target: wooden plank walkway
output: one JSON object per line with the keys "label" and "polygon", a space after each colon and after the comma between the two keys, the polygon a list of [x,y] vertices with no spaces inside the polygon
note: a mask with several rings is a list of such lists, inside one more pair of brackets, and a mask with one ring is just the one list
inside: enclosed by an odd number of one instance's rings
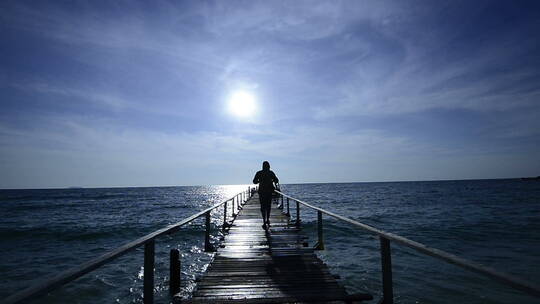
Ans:
{"label": "wooden plank walkway", "polygon": [[301,234],[301,230],[289,221],[289,218],[273,205],[270,221],[272,226],[267,233],[263,228],[258,195],[256,194],[247,201],[234,221],[202,279],[198,282],[192,298],[181,300],[182,303],[284,303],[317,302],[321,303],[334,302],[349,302],[372,299],[370,295],[365,294],[349,296],[343,287],[336,280],[327,267],[314,253],[313,249],[307,247],[306,237]]}

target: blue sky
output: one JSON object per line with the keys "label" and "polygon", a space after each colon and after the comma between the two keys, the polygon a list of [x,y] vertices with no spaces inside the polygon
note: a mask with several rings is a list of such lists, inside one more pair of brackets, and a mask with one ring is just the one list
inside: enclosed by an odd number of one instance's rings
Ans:
{"label": "blue sky", "polygon": [[[496,178],[540,175],[540,9],[537,1],[150,1],[1,1],[0,12],[0,188],[15,188],[235,184],[249,183],[263,160],[268,160],[283,183]],[[246,118],[233,115],[227,109],[229,96],[238,90],[248,92],[256,98],[256,112]]]}

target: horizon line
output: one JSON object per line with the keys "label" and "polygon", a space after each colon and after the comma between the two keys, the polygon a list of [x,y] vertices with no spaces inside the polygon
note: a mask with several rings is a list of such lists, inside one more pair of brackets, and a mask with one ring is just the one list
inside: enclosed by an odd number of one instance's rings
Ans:
{"label": "horizon line", "polygon": [[[179,187],[192,187],[215,186],[228,186],[255,185],[253,184],[209,184],[203,185],[200,184],[196,185],[162,185],[140,186],[75,186],[55,187],[33,188],[0,188],[0,191],[11,190],[60,190],[93,189],[101,189],[124,188],[156,188]],[[452,181],[497,180],[529,178],[531,178],[523,176],[524,177],[508,177],[486,178],[475,178],[453,179],[412,180],[398,180],[376,181],[346,181],[336,182],[338,181],[330,182],[307,182],[279,183],[283,185],[293,185],[316,184],[343,184],[366,183],[386,183],[409,182],[437,182]],[[530,176],[535,178],[538,176]]]}

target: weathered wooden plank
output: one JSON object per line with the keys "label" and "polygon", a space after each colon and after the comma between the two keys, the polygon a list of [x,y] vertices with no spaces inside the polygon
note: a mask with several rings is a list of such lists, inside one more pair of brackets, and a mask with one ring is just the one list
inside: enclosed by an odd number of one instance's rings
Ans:
{"label": "weathered wooden plank", "polygon": [[194,298],[182,301],[183,304],[201,304],[205,303],[228,304],[249,304],[270,303],[307,303],[314,302],[319,303],[323,302],[330,303],[343,303],[343,301],[352,300],[360,301],[365,300],[370,300],[372,299],[371,295],[357,296],[359,297],[347,296],[344,298],[334,299],[326,295],[318,295],[314,296],[307,296],[303,298],[301,302],[299,302],[297,298],[293,296],[281,296],[275,297],[255,298],[231,296],[232,297],[216,297]]}
{"label": "weathered wooden plank", "polygon": [[261,279],[253,280],[240,280],[224,282],[214,281],[211,280],[206,282],[202,282],[197,285],[197,290],[210,289],[223,289],[246,288],[250,288],[283,287],[285,288],[293,286],[308,286],[313,289],[325,285],[323,286],[336,287],[340,284],[330,278],[325,279],[311,280],[301,281],[297,280],[293,280],[286,282],[274,282],[270,280]]}

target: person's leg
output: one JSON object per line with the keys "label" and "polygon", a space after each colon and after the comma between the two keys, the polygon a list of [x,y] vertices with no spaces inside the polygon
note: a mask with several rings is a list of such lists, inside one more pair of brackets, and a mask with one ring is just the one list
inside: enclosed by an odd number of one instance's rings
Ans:
{"label": "person's leg", "polygon": [[265,207],[267,208],[265,208],[265,212],[266,222],[268,226],[270,223],[269,219],[271,210],[271,198],[270,198],[267,203]]}
{"label": "person's leg", "polygon": [[272,197],[271,193],[261,193],[261,210],[263,214],[264,228],[267,229],[269,224],[270,209],[271,205]]}
{"label": "person's leg", "polygon": [[266,221],[265,219],[266,211],[265,213],[264,195],[261,193],[259,193],[259,197],[260,205],[261,214],[263,221],[263,228],[265,228]]}

